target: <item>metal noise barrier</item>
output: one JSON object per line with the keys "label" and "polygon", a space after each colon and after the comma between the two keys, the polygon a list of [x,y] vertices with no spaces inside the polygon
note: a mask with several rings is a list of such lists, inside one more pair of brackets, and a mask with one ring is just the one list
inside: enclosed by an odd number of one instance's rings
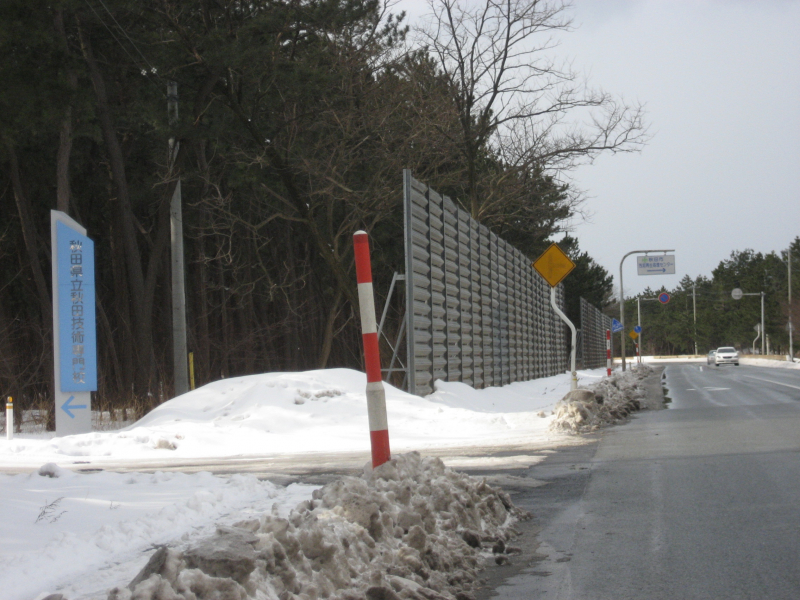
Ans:
{"label": "metal noise barrier", "polygon": [[588,369],[601,368],[607,365],[606,331],[611,329],[612,319],[598,309],[583,298],[580,298],[580,313],[581,319],[583,368]]}
{"label": "metal noise barrier", "polygon": [[[566,371],[568,351],[564,326],[550,306],[550,286],[531,268],[531,260],[471,217],[467,211],[412,177],[410,171],[404,170],[404,191],[408,392],[422,396],[431,393],[435,380],[463,382],[477,389],[555,375]],[[558,305],[564,306],[563,286],[556,290]]]}

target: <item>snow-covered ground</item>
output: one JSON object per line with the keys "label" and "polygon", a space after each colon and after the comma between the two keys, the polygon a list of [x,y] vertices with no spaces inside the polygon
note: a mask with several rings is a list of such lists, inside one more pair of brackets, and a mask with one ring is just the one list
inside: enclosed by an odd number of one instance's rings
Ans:
{"label": "snow-covered ground", "polygon": [[[187,547],[214,532],[217,524],[229,525],[266,514],[286,517],[299,502],[310,499],[317,486],[296,483],[285,488],[249,475],[215,476],[208,473],[120,473],[103,470],[104,465],[132,467],[154,461],[165,465],[199,459],[264,458],[295,455],[300,463],[308,453],[369,452],[365,374],[343,368],[299,373],[275,373],[220,380],[165,403],[128,428],[58,438],[48,434],[15,435],[14,440],[0,439],[0,471],[27,471],[19,474],[0,474],[0,596],[5,600],[31,600],[58,591],[69,600],[106,598],[110,588],[127,585],[148,560],[156,546]],[[569,390],[569,374],[477,391],[463,384],[438,382],[436,392],[422,399],[387,386],[387,411],[392,454],[448,447],[526,445],[557,445],[571,438],[549,430],[552,408]],[[604,378],[605,369],[579,372],[579,386],[590,386]]]}
{"label": "snow-covered ground", "polygon": [[[136,588],[137,599],[205,597],[220,586],[231,599],[244,592],[255,598],[314,598],[339,585],[346,570],[356,598],[369,590],[388,587],[403,598],[430,597],[435,592],[449,598],[447,568],[457,563],[465,587],[473,576],[476,557],[490,545],[511,539],[514,512],[504,505],[502,493],[443,467],[440,461],[413,453],[447,455],[443,448],[528,446],[541,449],[575,441],[575,437],[553,432],[553,408],[569,389],[569,374],[477,391],[463,384],[438,382],[436,392],[423,399],[386,386],[390,440],[396,463],[378,477],[365,468],[365,478],[344,478],[324,487],[299,482],[285,487],[244,474],[225,476],[174,471],[114,472],[154,464],[176,467],[191,461],[262,460],[279,457],[299,465],[317,453],[369,452],[364,373],[335,369],[300,373],[274,373],[219,381],[165,403],[126,429],[57,438],[49,434],[18,435],[0,441],[0,596],[4,600],[35,600],[58,591],[68,600],[108,599],[109,589],[119,588],[114,598],[126,600],[132,596],[127,586],[162,545],[169,548],[163,564]],[[210,577],[197,567],[204,542],[211,535],[216,547],[234,547],[257,558],[282,577],[267,582],[262,564],[248,576]],[[603,369],[579,372],[579,386],[611,391]],[[456,456],[451,466],[498,466],[499,457]],[[528,453],[503,458],[509,467],[537,460]],[[483,544],[471,550],[461,539],[474,528]],[[599,407],[588,396],[589,426],[610,404]],[[632,377],[621,381],[616,390],[632,385]],[[404,490],[421,486],[424,492],[408,495]],[[476,506],[472,512],[460,510],[459,506]],[[756,359],[778,368],[784,364]],[[325,557],[316,554],[316,548],[325,548]],[[337,567],[323,568],[326,559]]]}
{"label": "snow-covered ground", "polygon": [[[179,463],[190,459],[279,456],[318,452],[350,452],[370,449],[365,395],[366,379],[363,373],[343,368],[294,373],[274,373],[219,380],[160,405],[136,423],[119,431],[102,431],[58,438],[50,434],[16,436],[12,441],[0,440],[0,468],[13,466],[34,469],[49,461],[66,468],[101,467],[105,464],[135,464],[144,460]],[[477,391],[464,384],[437,382],[435,392],[423,399],[386,385],[390,443],[393,451],[418,450],[441,447],[523,443],[536,439],[550,439],[548,420],[537,416],[540,411],[548,411],[570,388],[567,374]],[[604,376],[605,369],[579,372],[579,386],[590,385]]]}

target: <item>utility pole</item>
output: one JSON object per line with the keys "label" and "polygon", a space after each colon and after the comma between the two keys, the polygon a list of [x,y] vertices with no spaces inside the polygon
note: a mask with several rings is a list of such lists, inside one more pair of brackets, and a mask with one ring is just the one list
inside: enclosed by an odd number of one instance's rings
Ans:
{"label": "utility pole", "polygon": [[697,341],[696,326],[696,287],[694,283],[692,287],[693,291],[693,312],[694,334],[694,354],[697,355],[698,353]]}
{"label": "utility pole", "polygon": [[793,341],[792,302],[792,264],[791,243],[787,251],[788,277],[788,308],[789,312],[788,315],[789,337],[789,351],[790,361],[794,362]]}
{"label": "utility pole", "polygon": [[765,347],[765,343],[766,333],[764,327],[764,304],[765,292],[761,291],[761,327],[762,331],[761,350],[761,355],[764,356],[766,348]]}
{"label": "utility pole", "polygon": [[[181,180],[178,176],[170,206],[172,301],[173,354],[175,396],[181,395],[189,391],[188,374],[184,261],[182,217]],[[172,129],[178,125],[178,103],[177,82],[169,81],[167,91],[169,124]],[[179,143],[174,136],[169,138],[169,176],[172,177],[179,148]]]}

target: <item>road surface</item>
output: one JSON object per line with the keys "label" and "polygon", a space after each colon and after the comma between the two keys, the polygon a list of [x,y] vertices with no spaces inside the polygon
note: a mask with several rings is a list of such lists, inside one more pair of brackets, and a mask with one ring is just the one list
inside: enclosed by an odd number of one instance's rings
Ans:
{"label": "road surface", "polygon": [[663,374],[667,409],[638,413],[629,424],[612,427],[594,435],[589,444],[557,452],[543,462],[515,474],[547,485],[519,487],[512,500],[535,515],[527,525],[523,552],[514,566],[493,568],[479,600],[498,598],[508,600],[557,599],[561,600],[800,599],[800,371],[742,365],[718,367],[687,363],[667,366]]}

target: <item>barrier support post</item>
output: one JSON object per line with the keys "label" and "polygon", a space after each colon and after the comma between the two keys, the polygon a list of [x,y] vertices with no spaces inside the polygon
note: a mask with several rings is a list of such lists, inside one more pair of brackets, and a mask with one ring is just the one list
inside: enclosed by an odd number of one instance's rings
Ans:
{"label": "barrier support post", "polygon": [[6,410],[6,425],[7,439],[12,441],[13,437],[14,422],[13,403],[13,399],[10,395],[7,399]]}
{"label": "barrier support post", "polygon": [[375,309],[368,233],[358,230],[353,236],[359,304],[367,381],[366,392],[373,469],[391,459],[384,387],[382,381],[376,314]]}

